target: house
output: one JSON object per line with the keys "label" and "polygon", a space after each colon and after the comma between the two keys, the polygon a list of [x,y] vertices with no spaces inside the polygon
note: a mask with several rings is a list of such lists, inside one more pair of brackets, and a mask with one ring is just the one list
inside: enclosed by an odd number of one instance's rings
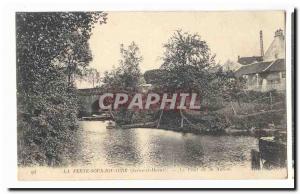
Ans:
{"label": "house", "polygon": [[139,85],[139,92],[143,93],[147,93],[148,92],[152,89],[153,89],[152,84],[146,84],[148,83]]}
{"label": "house", "polygon": [[238,61],[242,66],[234,73],[238,77],[242,77],[246,79],[246,90],[252,90],[264,92],[272,90],[276,90],[280,92],[284,92],[286,88],[286,79],[285,56],[285,38],[283,32],[284,31],[280,29],[275,32],[274,39],[269,47],[265,53],[263,52],[262,35],[262,31],[260,32],[261,48],[261,56],[245,57],[238,57]]}

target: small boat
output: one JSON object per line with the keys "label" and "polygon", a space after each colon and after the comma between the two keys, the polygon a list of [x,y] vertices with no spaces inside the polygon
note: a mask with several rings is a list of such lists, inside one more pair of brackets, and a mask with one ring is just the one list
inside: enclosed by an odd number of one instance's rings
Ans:
{"label": "small boat", "polygon": [[106,129],[115,129],[116,127],[116,125],[114,121],[109,121],[106,127]]}

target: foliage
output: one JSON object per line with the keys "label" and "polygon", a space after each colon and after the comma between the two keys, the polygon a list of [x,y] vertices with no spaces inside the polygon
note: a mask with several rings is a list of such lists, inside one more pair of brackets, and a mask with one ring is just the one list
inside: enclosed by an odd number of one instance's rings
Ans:
{"label": "foliage", "polygon": [[165,50],[163,59],[163,63],[161,69],[165,70],[166,74],[161,78],[161,82],[160,84],[163,88],[167,88],[172,90],[199,91],[201,90],[202,94],[209,91],[209,86],[208,84],[212,79],[208,68],[215,64],[214,61],[214,55],[212,55],[208,46],[206,42],[202,40],[198,34],[194,34],[184,33],[180,30],[177,30],[171,37],[168,42],[164,46]]}
{"label": "foliage", "polygon": [[[156,86],[156,90],[162,90],[170,92],[190,92],[198,93],[200,96],[202,111],[208,111],[208,117],[212,119],[208,121],[203,120],[204,118],[198,118],[199,122],[206,126],[208,129],[218,131],[224,129],[227,125],[224,118],[220,115],[214,115],[213,111],[223,108],[223,101],[238,101],[240,93],[242,92],[244,81],[236,78],[232,70],[225,69],[220,65],[215,63],[215,55],[213,55],[207,43],[197,34],[191,34],[187,32],[182,32],[181,30],[177,30],[164,46],[165,50],[163,58],[163,63],[160,69],[146,72],[145,75],[145,79]],[[164,117],[171,116],[165,114]],[[173,123],[175,122],[171,119]]]}
{"label": "foliage", "polygon": [[280,125],[282,122],[286,120],[286,114],[283,113],[283,111],[276,111],[274,112],[267,112],[263,114],[251,115],[240,118],[237,117],[233,119],[233,123],[235,126],[235,128],[245,130],[253,128],[261,129],[264,128],[269,128],[270,123],[271,124],[273,124],[276,126]]}
{"label": "foliage", "polygon": [[100,82],[100,73],[96,70],[98,69],[92,68],[88,68],[87,70],[86,68],[84,75],[85,75],[85,79],[90,83],[91,83],[94,89],[95,86],[99,86]]}
{"label": "foliage", "polygon": [[149,70],[145,72],[143,76],[146,82],[147,83],[155,85],[159,85],[163,76],[165,76],[168,72],[162,69],[152,69],[154,70]]}
{"label": "foliage", "polygon": [[80,74],[82,69],[86,66],[91,59],[88,46],[88,39],[90,38],[92,27],[97,23],[106,23],[106,14],[102,12],[51,12],[37,13],[16,13],[16,20],[17,64],[17,95],[18,117],[18,161],[20,165],[58,165],[69,159],[75,154],[77,142],[77,124],[76,120],[77,108],[77,100],[71,77],[75,74]]}
{"label": "foliage", "polygon": [[90,50],[87,37],[83,36],[80,31],[78,31],[71,33],[68,37],[69,40],[67,42],[68,45],[60,55],[54,59],[57,64],[63,69],[64,69],[64,72],[67,76],[69,85],[73,84],[75,77],[80,77],[84,76],[84,74],[89,63],[92,59],[91,51]]}
{"label": "foliage", "polygon": [[142,59],[138,46],[133,42],[128,46],[127,50],[126,47],[125,49],[123,44],[121,44],[120,52],[121,56],[121,58],[119,62],[119,66],[111,71],[112,72],[106,72],[105,71],[103,80],[104,86],[104,87],[119,91],[137,91],[140,83],[141,77],[141,72],[139,66],[142,60]]}
{"label": "foliage", "polygon": [[[133,93],[139,90],[139,86],[141,82],[141,72],[139,66],[142,60],[142,58],[138,46],[133,42],[125,49],[123,43],[120,49],[121,57],[118,67],[114,69],[110,72],[105,72],[103,80],[103,88],[112,92],[127,92],[128,94]],[[132,122],[132,118],[136,113],[132,111],[128,110],[123,107],[122,106],[119,110],[115,110],[115,114],[116,119],[119,124],[127,124]]]}
{"label": "foliage", "polygon": [[241,102],[255,103],[253,102],[259,103],[270,104],[270,98],[272,98],[273,103],[284,102],[285,102],[285,95],[284,93],[280,93],[275,90],[270,91],[266,92],[263,92],[250,90],[248,91],[243,91],[245,92],[241,93],[240,98]]}
{"label": "foliage", "polygon": [[226,71],[235,71],[242,66],[237,62],[235,62],[231,60],[227,60],[222,66],[223,70]]}
{"label": "foliage", "polygon": [[168,42],[164,46],[165,50],[163,60],[162,68],[167,70],[176,68],[182,66],[193,66],[199,69],[204,69],[210,65],[214,64],[214,55],[212,55],[208,46],[206,42],[202,40],[198,34],[190,34],[186,32],[184,34],[181,30],[177,30],[171,37]]}

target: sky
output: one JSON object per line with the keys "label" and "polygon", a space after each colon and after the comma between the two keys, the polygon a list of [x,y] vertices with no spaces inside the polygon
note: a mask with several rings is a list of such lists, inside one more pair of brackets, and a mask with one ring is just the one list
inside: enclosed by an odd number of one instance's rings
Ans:
{"label": "sky", "polygon": [[216,56],[216,62],[224,63],[228,60],[237,61],[238,56],[251,56],[260,55],[259,30],[263,31],[264,50],[265,52],[273,39],[275,31],[280,28],[284,30],[285,24],[284,12],[280,11],[258,11],[204,12],[189,11],[191,12],[108,12],[108,17],[107,24],[102,25],[98,25],[94,28],[89,42],[93,57],[93,61],[91,62],[90,66],[97,69],[103,76],[104,71],[108,71],[117,66],[120,59],[120,44],[129,45],[133,40],[139,47],[143,60],[140,66],[142,72],[152,69],[159,68],[162,62],[161,59],[164,51],[163,44],[166,43],[171,36],[176,30],[180,29],[185,32],[194,33],[198,33],[202,39],[206,41],[211,50]]}

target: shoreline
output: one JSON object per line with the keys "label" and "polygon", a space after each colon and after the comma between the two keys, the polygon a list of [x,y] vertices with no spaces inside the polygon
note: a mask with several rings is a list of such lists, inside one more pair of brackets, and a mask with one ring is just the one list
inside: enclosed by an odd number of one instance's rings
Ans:
{"label": "shoreline", "polygon": [[223,130],[217,131],[202,130],[187,128],[183,129],[179,127],[160,126],[159,128],[153,127],[142,126],[134,127],[126,127],[120,126],[120,128],[125,129],[145,128],[150,128],[163,130],[177,132],[182,133],[184,134],[189,133],[197,135],[202,135],[221,136],[223,135],[228,136],[246,136],[259,138],[262,137],[270,136],[274,136],[276,132],[282,130],[280,129],[261,129],[247,130],[233,129],[229,129],[227,128]]}
{"label": "shoreline", "polygon": [[[216,130],[202,129],[194,128],[190,126],[185,126],[182,128],[177,126],[167,125],[162,124],[157,128],[157,122],[146,122],[144,123],[139,123],[120,125],[121,124],[116,124],[116,128],[121,129],[127,129],[144,128],[157,129],[164,130],[168,131],[179,132],[184,134],[189,133],[197,135],[209,135],[218,136],[222,135],[237,136],[248,136],[255,137],[270,136],[274,136],[275,132],[282,129],[250,129],[252,130],[247,129],[245,130],[233,128],[229,127],[221,130]],[[84,121],[99,121],[104,122],[108,120],[80,120],[81,122]]]}
{"label": "shoreline", "polygon": [[211,131],[207,129],[198,129],[192,128],[187,126],[182,128],[168,125],[161,125],[157,128],[155,124],[155,126],[148,125],[144,125],[140,123],[134,123],[136,124],[122,125],[118,125],[117,129],[118,128],[125,129],[144,128],[149,128],[164,130],[168,131],[179,132],[184,134],[189,133],[199,135],[212,135],[217,136],[224,135],[243,136],[255,136],[255,134],[250,132],[249,130],[235,130],[230,132],[227,130]]}

